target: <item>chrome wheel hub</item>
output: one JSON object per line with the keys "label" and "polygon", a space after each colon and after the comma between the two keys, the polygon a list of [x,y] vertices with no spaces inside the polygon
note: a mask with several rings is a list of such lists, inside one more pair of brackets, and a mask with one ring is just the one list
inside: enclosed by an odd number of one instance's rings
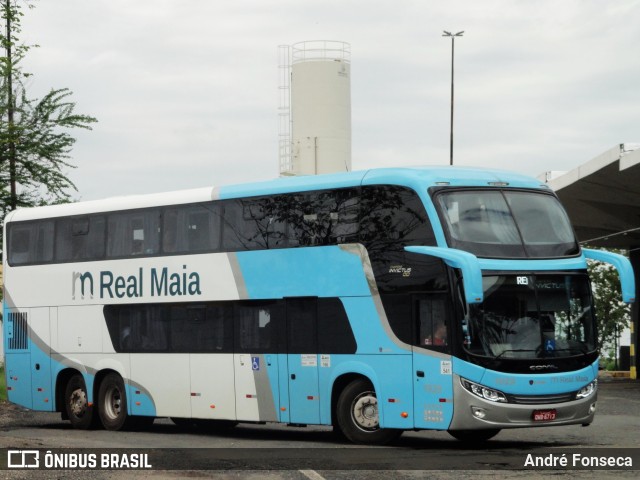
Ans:
{"label": "chrome wheel hub", "polygon": [[378,429],[379,427],[378,402],[374,392],[363,392],[355,398],[352,407],[352,419],[357,427],[364,431],[370,432]]}

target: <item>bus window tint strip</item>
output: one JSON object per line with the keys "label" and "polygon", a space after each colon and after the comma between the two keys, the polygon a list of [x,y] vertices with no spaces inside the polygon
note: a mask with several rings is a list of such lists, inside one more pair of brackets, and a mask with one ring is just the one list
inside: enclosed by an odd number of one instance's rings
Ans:
{"label": "bus window tint strip", "polygon": [[376,252],[392,247],[399,251],[406,245],[435,245],[435,237],[423,205],[414,190],[397,186],[369,186],[361,188],[350,188],[217,201],[60,218],[53,220],[14,222],[8,223],[8,261],[11,266],[46,264],[167,255],[225,252],[331,245],[362,242],[374,257]]}
{"label": "bus window tint strip", "polygon": [[[307,353],[356,354],[357,345],[342,302],[337,298],[304,298],[290,299],[170,304],[107,305],[103,309],[110,337],[115,351],[119,353],[150,353],[154,352],[175,353]],[[313,328],[311,335],[307,327],[317,321],[321,328]],[[289,332],[284,335],[285,328]]]}

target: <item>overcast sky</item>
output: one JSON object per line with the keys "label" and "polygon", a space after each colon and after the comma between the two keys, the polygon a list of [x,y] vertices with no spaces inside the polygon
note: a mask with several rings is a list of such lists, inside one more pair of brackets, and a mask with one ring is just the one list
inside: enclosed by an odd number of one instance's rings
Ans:
{"label": "overcast sky", "polygon": [[23,20],[22,41],[42,46],[30,52],[24,68],[34,74],[30,87],[31,96],[40,96],[51,88],[70,87],[79,112],[95,116],[99,121],[91,132],[78,132],[72,160],[78,168],[68,173],[78,188],[77,198],[86,200],[117,195],[154,192],[276,178],[277,174],[278,45],[318,39],[340,40],[351,43],[352,158],[353,170],[385,166],[449,164],[450,63],[451,41],[441,36],[443,30],[466,31],[456,42],[454,157],[455,164],[509,169],[533,175],[549,170],[570,170],[621,142],[640,142],[640,0],[467,0],[461,1],[355,0],[38,0]]}

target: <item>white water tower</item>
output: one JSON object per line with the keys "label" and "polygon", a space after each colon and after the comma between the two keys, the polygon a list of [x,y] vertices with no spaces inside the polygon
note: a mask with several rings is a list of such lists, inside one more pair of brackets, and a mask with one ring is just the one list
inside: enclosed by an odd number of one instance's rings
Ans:
{"label": "white water tower", "polygon": [[300,42],[290,46],[280,46],[280,99],[279,112],[280,120],[279,133],[280,137],[279,154],[281,175],[308,175],[351,171],[351,112],[350,89],[350,45],[346,42],[321,40]]}

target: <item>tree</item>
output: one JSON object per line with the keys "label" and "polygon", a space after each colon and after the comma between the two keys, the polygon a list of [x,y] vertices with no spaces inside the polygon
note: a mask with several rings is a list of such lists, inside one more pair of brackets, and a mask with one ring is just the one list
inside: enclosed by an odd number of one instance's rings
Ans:
{"label": "tree", "polygon": [[630,307],[622,301],[620,281],[617,270],[611,265],[596,261],[589,261],[588,266],[589,275],[591,279],[598,328],[599,342],[601,350],[612,346],[617,339],[619,333],[630,325]]}
{"label": "tree", "polygon": [[[53,89],[41,99],[28,98],[25,81],[32,75],[21,70],[21,62],[32,47],[37,49],[38,45],[26,45],[20,42],[18,37],[21,32],[21,19],[24,14],[19,0],[1,0],[0,11],[3,27],[0,33],[0,43],[5,55],[0,58],[0,222],[4,222],[5,214],[17,208],[70,201],[70,190],[76,190],[75,184],[65,175],[65,170],[75,167],[69,162],[71,149],[75,142],[68,130],[75,128],[91,129],[91,124],[97,121],[94,117],[76,113],[71,91],[67,88]],[[23,4],[30,8],[34,6],[25,0]]]}

